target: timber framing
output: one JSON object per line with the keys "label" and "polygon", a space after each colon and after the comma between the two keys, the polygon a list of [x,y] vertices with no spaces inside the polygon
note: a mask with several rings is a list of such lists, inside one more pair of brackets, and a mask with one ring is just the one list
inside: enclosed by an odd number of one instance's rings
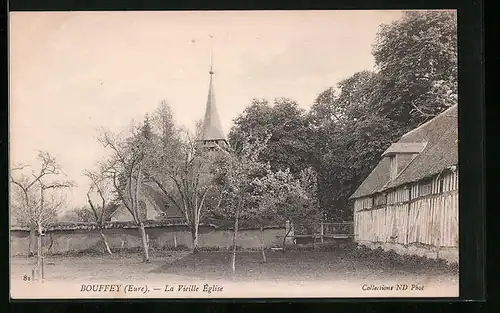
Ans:
{"label": "timber framing", "polygon": [[458,207],[459,193],[458,136],[457,106],[453,106],[433,119],[404,135],[399,141],[388,148],[379,163],[351,197],[354,201],[354,237],[356,242],[363,245],[394,250],[399,253],[430,253],[435,257],[458,261],[459,229]]}

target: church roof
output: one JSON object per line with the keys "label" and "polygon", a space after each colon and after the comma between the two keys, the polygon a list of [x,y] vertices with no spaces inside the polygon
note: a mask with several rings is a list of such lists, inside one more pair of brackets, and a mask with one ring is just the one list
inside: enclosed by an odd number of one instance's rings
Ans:
{"label": "church roof", "polygon": [[226,140],[221,124],[219,115],[217,110],[214,91],[213,88],[213,78],[212,80],[213,73],[210,69],[210,76],[208,96],[206,107],[205,115],[203,123],[203,129],[200,140],[206,141],[211,140]]}
{"label": "church roof", "polygon": [[[140,199],[146,201],[153,210],[157,212],[166,218],[179,218],[184,216],[166,197],[162,192],[157,189],[157,187],[147,183],[143,183],[141,188],[141,192]],[[111,213],[109,217],[110,218],[114,216],[120,212],[127,212],[127,209],[122,202],[116,210]]]}

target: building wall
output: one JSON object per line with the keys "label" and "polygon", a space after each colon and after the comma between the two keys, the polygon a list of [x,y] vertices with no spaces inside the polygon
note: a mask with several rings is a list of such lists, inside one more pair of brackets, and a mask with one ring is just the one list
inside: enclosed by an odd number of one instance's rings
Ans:
{"label": "building wall", "polygon": [[[97,230],[61,230],[57,231],[48,231],[44,237],[44,245],[48,253],[60,253],[84,251],[91,249],[102,249],[102,245],[101,238]],[[188,247],[192,247],[191,235],[187,228],[183,226],[165,226],[161,227],[149,227],[146,229],[150,242],[150,248],[155,249],[174,247],[174,237],[178,245],[184,245]],[[114,228],[103,230],[111,249],[141,247],[141,239],[138,228]],[[212,227],[204,226],[200,226],[199,231],[199,247],[213,247],[226,248],[232,246],[232,240],[233,232],[230,230],[219,230]],[[11,255],[27,255],[29,251],[29,232],[22,230],[11,231]],[[238,235],[237,244],[243,248],[256,248],[260,247],[260,229],[244,229],[238,231]],[[280,245],[283,236],[286,228],[270,228],[264,229],[264,243],[266,247],[270,247]]]}
{"label": "building wall", "polygon": [[410,253],[423,254],[433,257],[443,258],[453,261],[458,260],[459,227],[458,220],[458,171],[441,174],[428,179],[397,188],[387,192],[384,204],[380,194],[355,200],[354,227],[355,239],[358,243],[374,247],[381,247],[385,249],[392,249],[400,253]]}

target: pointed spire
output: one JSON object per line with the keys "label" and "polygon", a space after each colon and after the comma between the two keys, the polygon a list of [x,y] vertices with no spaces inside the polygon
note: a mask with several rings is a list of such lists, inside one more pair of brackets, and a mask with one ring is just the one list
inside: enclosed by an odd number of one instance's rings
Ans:
{"label": "pointed spire", "polygon": [[211,78],[214,73],[213,70],[213,36],[211,35],[209,35],[211,39],[211,46],[210,63],[210,67],[209,71],[210,77]]}
{"label": "pointed spire", "polygon": [[[209,86],[207,102],[205,115],[203,123],[203,131],[201,135],[201,140],[206,143],[209,141],[218,142],[222,142],[227,143],[221,124],[219,115],[217,110],[214,91],[213,88],[213,45],[211,48],[211,56],[209,74]],[[213,36],[209,37],[213,39]]]}

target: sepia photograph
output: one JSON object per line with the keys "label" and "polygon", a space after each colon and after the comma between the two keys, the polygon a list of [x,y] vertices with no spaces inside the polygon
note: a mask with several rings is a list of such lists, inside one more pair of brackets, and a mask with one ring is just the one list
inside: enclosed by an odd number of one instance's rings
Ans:
{"label": "sepia photograph", "polygon": [[12,299],[149,299],[324,298],[418,298],[459,297],[459,216],[457,10],[313,10],[305,11],[113,11],[9,12],[9,113],[10,295]]}

